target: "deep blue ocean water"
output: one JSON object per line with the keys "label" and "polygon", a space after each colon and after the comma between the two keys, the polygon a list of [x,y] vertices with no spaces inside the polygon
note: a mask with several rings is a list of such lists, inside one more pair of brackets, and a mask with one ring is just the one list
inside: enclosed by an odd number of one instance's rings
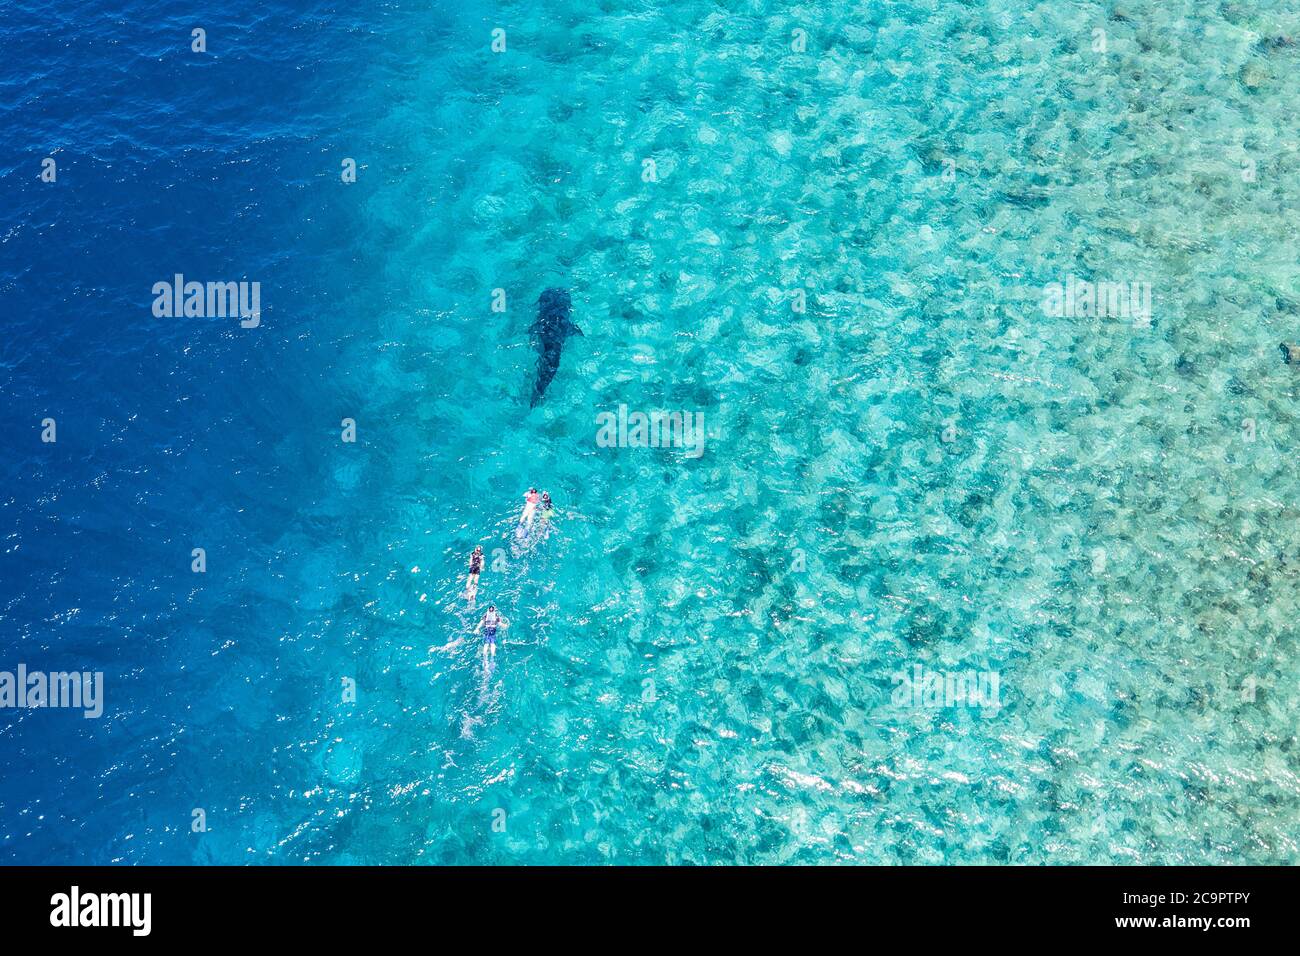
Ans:
{"label": "deep blue ocean water", "polygon": [[[105,713],[0,709],[0,860],[12,863],[833,863],[1281,863],[1295,860],[1300,797],[1297,727],[1297,373],[1279,359],[1278,342],[1300,339],[1294,105],[1300,85],[1300,15],[1282,3],[718,3],[127,3],[62,10],[18,0],[0,10],[0,666],[104,672]],[[153,285],[175,276],[261,283],[262,321],[153,315]],[[551,285],[570,289],[579,326],[542,406],[529,410],[531,303]],[[704,414],[705,452],[601,445],[597,415],[620,407]],[[1071,276],[1150,283],[1151,321],[1047,313],[1042,290]],[[897,703],[898,676],[914,670],[998,675],[1000,708]],[[523,492],[535,484],[556,499],[555,533],[523,554],[510,547]],[[512,621],[494,667],[485,667],[472,626],[489,599]],[[462,597],[467,553],[480,542],[490,557],[476,611]]]}

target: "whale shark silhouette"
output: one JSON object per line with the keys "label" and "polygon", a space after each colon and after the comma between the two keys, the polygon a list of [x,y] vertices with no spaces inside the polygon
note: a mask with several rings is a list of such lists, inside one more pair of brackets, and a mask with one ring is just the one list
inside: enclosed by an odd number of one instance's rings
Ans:
{"label": "whale shark silhouette", "polygon": [[565,341],[572,335],[583,335],[582,330],[571,321],[571,299],[567,290],[558,288],[547,288],[539,297],[537,318],[529,329],[533,345],[539,355],[537,371],[530,407],[536,407],[542,399],[545,391],[557,372]]}

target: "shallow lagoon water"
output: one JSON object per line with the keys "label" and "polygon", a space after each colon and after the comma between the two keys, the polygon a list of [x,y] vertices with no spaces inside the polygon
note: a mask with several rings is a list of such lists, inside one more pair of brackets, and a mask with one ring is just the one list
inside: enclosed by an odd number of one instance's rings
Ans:
{"label": "shallow lagoon water", "polygon": [[[21,215],[6,225],[3,296],[17,307],[0,383],[16,413],[6,427],[1,616],[7,660],[105,669],[109,714],[98,723],[51,711],[14,714],[0,748],[0,854],[12,861],[435,863],[1282,863],[1294,860],[1300,797],[1296,751],[1297,373],[1279,360],[1278,342],[1300,337],[1295,253],[1296,142],[1291,122],[1300,80],[1300,16],[1279,4],[801,4],[776,13],[760,4],[605,3],[231,10],[208,33],[224,39],[201,64],[154,19],[95,52],[122,77],[75,125],[57,100],[16,98],[1,120],[17,147],[0,171]],[[156,321],[147,315],[152,281],[203,271],[264,282],[263,327]],[[705,452],[599,446],[596,415],[619,408],[703,412]],[[570,288],[579,326],[541,408],[528,410],[532,301],[552,285]],[[1043,288],[1071,277],[1150,283],[1152,321],[1045,315]],[[1001,707],[898,707],[895,674],[996,672]],[[513,621],[493,672],[484,672],[459,590],[475,542],[490,555],[480,592]],[[550,489],[559,510],[555,535],[524,556],[510,553],[513,520],[528,485]],[[42,193],[29,168],[55,142],[69,155],[57,196]],[[32,41],[54,86],[77,83],[85,62]],[[62,422],[57,455],[28,428],[54,406]],[[197,584],[188,554],[201,544],[210,569]],[[49,248],[74,251],[44,270],[30,263]],[[338,181],[342,157],[358,159],[358,182]],[[2,80],[27,92],[20,56]],[[358,442],[338,440],[343,417],[356,419]]]}

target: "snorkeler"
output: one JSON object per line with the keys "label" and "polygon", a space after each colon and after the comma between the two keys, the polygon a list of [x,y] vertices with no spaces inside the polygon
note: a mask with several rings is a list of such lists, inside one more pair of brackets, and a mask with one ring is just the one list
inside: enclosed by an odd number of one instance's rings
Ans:
{"label": "snorkeler", "polygon": [[482,545],[477,545],[471,555],[469,563],[469,573],[466,590],[466,596],[470,604],[474,603],[476,596],[480,574],[483,568],[483,552]]}
{"label": "snorkeler", "polygon": [[525,505],[516,530],[516,537],[522,539],[526,536],[532,524],[539,499],[538,491],[531,487],[525,497]]}
{"label": "snorkeler", "polygon": [[543,491],[541,498],[541,510],[539,519],[541,523],[543,536],[549,533],[550,529],[549,523],[554,515],[554,510],[552,501],[549,492]]}
{"label": "snorkeler", "polygon": [[496,651],[496,638],[498,629],[505,630],[508,626],[508,621],[497,612],[494,604],[490,604],[474,633],[482,633],[484,642],[483,648],[484,654],[495,657]]}

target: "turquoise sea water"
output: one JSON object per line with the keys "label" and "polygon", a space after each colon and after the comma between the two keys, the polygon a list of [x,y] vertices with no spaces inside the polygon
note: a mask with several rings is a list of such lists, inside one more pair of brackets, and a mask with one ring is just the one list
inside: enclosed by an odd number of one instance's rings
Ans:
{"label": "turquoise sea water", "polygon": [[[262,328],[185,327],[139,374],[164,383],[194,347],[203,371],[131,432],[128,404],[105,414],[104,443],[121,429],[120,490],[161,473],[131,505],[93,500],[76,516],[59,513],[60,470],[47,460],[7,504],[29,552],[62,520],[95,529],[96,553],[136,568],[116,575],[64,561],[36,597],[11,594],[5,612],[29,664],[72,638],[108,672],[109,720],[60,724],[79,751],[24,714],[7,769],[51,746],[59,781],[3,791],[2,853],[19,862],[630,863],[1286,863],[1295,860],[1300,808],[1297,645],[1299,373],[1280,361],[1278,342],[1300,339],[1296,230],[1300,13],[1283,3],[689,3],[403,4],[342,12],[232,12],[225,58],[279,61],[288,85],[228,94],[284,105],[249,121],[211,181],[226,185],[227,270],[267,282]],[[706,450],[600,447],[596,415],[619,408],[703,412]],[[528,409],[533,301],[549,285],[570,289],[580,327],[540,408]],[[1044,314],[1043,287],[1070,278],[1150,283],[1152,321]],[[898,706],[895,676],[914,669],[997,674],[1001,708]],[[480,592],[512,620],[494,670],[484,670],[461,592],[468,553],[479,542],[489,554]],[[515,517],[530,484],[556,498],[556,534],[523,556],[509,547]],[[198,583],[187,567],[191,546],[206,546],[210,570]],[[146,278],[169,279],[178,258],[157,251]],[[186,68],[176,82],[201,102],[205,73]],[[186,426],[132,446],[173,413]],[[33,421],[57,389],[32,384]],[[344,156],[360,164],[355,185],[338,181]],[[357,421],[357,443],[340,441],[342,419]],[[191,833],[192,809],[205,810],[208,832]]]}

